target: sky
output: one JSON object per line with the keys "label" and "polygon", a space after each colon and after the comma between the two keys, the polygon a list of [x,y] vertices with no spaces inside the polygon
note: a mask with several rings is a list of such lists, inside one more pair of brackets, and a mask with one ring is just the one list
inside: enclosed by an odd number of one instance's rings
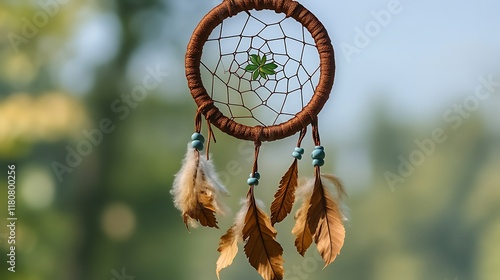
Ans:
{"label": "sky", "polygon": [[[347,1],[305,0],[300,2],[321,20],[329,32],[336,55],[336,71],[335,84],[329,100],[320,115],[320,124],[326,126],[321,133],[333,135],[334,143],[340,152],[337,156],[346,172],[355,166],[364,172],[366,176],[344,174],[348,181],[360,179],[359,186],[370,180],[370,169],[367,136],[373,123],[373,114],[382,104],[385,113],[391,121],[405,125],[444,125],[443,114],[472,95],[479,84],[479,77],[493,76],[493,81],[500,81],[500,37],[498,31],[500,24],[500,2],[492,0],[466,1],[395,0]],[[146,39],[133,55],[127,66],[127,74],[131,85],[141,83],[146,67],[159,64],[169,72],[166,83],[168,87],[159,98],[171,103],[183,103],[191,99],[184,74],[184,51],[194,29],[203,15],[222,1],[215,0],[165,1],[166,10],[154,9],[133,15],[134,20],[147,28],[138,33]],[[61,71],[61,84],[73,92],[86,93],[92,86],[94,69],[116,55],[121,34],[121,28],[115,15],[103,9],[99,12],[83,10],[80,14],[81,22],[69,43],[67,54],[62,54],[58,63],[65,63],[69,71]],[[491,130],[499,133],[498,125],[500,98],[495,92],[487,101],[481,102],[479,112],[489,125]]]}
{"label": "sky", "polygon": [[[494,35],[500,25],[500,20],[497,15],[500,3],[493,1],[384,1],[333,1],[322,4],[332,7],[327,8],[317,1],[312,1],[306,5],[320,17],[331,31],[331,36],[337,52],[337,74],[336,85],[333,91],[334,101],[338,106],[332,105],[332,115],[338,118],[358,119],[362,123],[373,104],[380,101],[387,104],[388,114],[398,121],[406,122],[421,121],[435,121],[450,106],[473,92],[481,75],[495,74],[500,56],[500,37]],[[372,12],[388,11],[391,3],[398,3],[398,14],[392,14],[390,21],[370,38],[369,44],[360,49],[360,53],[350,54],[342,47],[348,45],[355,46],[356,29],[365,30],[375,19]]]}
{"label": "sky", "polygon": [[[373,104],[380,101],[385,102],[389,110],[388,114],[400,121],[435,120],[445,109],[472,92],[478,83],[478,77],[497,73],[500,59],[500,36],[496,36],[500,22],[500,2],[491,0],[473,1],[437,1],[389,0],[357,1],[318,1],[300,1],[321,20],[328,30],[336,52],[336,78],[331,100],[325,109],[327,117],[363,121]],[[146,20],[166,27],[157,29],[155,39],[146,41],[136,53],[129,65],[129,77],[138,81],[145,67],[161,61],[166,67],[171,69],[169,94],[164,97],[169,101],[175,102],[189,97],[183,71],[183,54],[178,50],[184,50],[192,31],[204,14],[221,1],[200,0],[186,1],[176,0],[167,2],[168,9],[166,17],[159,11],[136,15],[137,20]],[[78,55],[73,55],[74,62],[83,66],[106,62],[106,57],[113,57],[121,31],[113,15],[104,13],[91,16],[83,15],[84,21],[70,45]],[[86,91],[85,82],[80,83],[66,82],[67,85],[79,85],[81,91]],[[390,18],[377,21],[376,14],[390,14]],[[360,31],[366,36],[363,45],[359,44]]]}

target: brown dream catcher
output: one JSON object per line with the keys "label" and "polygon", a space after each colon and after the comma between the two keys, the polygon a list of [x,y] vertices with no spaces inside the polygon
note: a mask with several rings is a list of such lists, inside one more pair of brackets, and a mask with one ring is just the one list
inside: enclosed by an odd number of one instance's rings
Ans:
{"label": "brown dream catcher", "polygon": [[[295,215],[296,224],[291,232],[296,236],[295,245],[302,257],[314,241],[326,265],[333,262],[343,246],[345,235],[343,223],[345,216],[341,208],[341,200],[346,195],[341,183],[335,176],[322,174],[320,170],[324,163],[325,152],[320,142],[317,116],[327,100],[333,85],[335,68],[334,51],[326,29],[316,17],[299,3],[291,0],[225,0],[204,17],[195,30],[187,47],[186,60],[186,74],[190,91],[198,107],[195,119],[195,132],[192,136],[182,168],[176,175],[171,193],[174,197],[174,204],[181,211],[186,227],[199,225],[218,228],[215,214],[223,214],[227,211],[221,199],[229,193],[221,183],[209,158],[209,143],[215,140],[211,125],[236,138],[255,142],[255,158],[250,177],[247,181],[249,188],[246,203],[236,217],[234,225],[221,237],[216,272],[218,277],[221,270],[231,264],[238,251],[238,243],[243,241],[245,253],[250,263],[265,280],[283,279],[283,249],[276,239],[277,232],[272,225],[283,220],[291,211],[296,198],[302,203]],[[258,160],[259,150],[263,142],[279,140],[293,135],[299,132],[297,147],[292,152],[293,162],[281,180],[271,206],[271,217],[267,215],[254,195],[254,189],[259,183]],[[301,143],[310,124],[312,128],[312,136],[315,146],[311,155],[315,173],[314,178],[298,185],[298,163],[304,152]],[[202,115],[206,118],[208,128],[206,154],[202,154],[205,138],[201,135]]]}

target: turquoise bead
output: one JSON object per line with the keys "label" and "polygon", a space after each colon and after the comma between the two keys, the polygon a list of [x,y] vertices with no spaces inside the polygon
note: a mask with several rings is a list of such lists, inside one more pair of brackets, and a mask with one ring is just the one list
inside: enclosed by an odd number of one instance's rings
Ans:
{"label": "turquoise bead", "polygon": [[296,152],[302,155],[303,153],[304,155],[304,149],[300,147],[296,147],[295,149],[295,153]]}
{"label": "turquoise bead", "polygon": [[325,154],[324,150],[316,149],[311,153],[311,157],[314,159],[323,159],[325,158]]}
{"label": "turquoise bead", "polygon": [[295,151],[292,153],[292,157],[297,158],[295,159],[301,160],[302,158],[302,156],[299,152]]}
{"label": "turquoise bead", "polygon": [[253,186],[257,186],[259,184],[259,180],[256,178],[248,178],[247,180],[247,184]]}
{"label": "turquoise bead", "polygon": [[259,180],[261,177],[259,173],[257,172],[256,171],[253,177],[251,172],[249,175],[250,178],[255,178]]}
{"label": "turquoise bead", "polygon": [[194,141],[197,140],[203,143],[205,142],[205,139],[203,135],[199,133],[196,133],[196,132],[192,134],[191,139],[192,140]]}
{"label": "turquoise bead", "polygon": [[191,146],[199,151],[203,150],[204,147],[203,142],[202,142],[199,140],[194,140],[193,142],[192,140]]}
{"label": "turquoise bead", "polygon": [[312,163],[314,167],[319,166],[323,166],[324,164],[324,160],[322,159],[313,159]]}
{"label": "turquoise bead", "polygon": [[320,150],[324,150],[324,147],[322,146],[315,146],[314,150],[315,149]]}

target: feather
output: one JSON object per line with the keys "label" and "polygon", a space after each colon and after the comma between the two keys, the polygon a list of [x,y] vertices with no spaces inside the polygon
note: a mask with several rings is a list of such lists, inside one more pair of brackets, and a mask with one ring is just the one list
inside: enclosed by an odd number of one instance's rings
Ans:
{"label": "feather", "polygon": [[207,159],[206,155],[201,155],[200,160],[201,169],[205,170],[205,173],[207,177],[207,179],[212,185],[218,193],[224,194],[225,196],[229,196],[229,193],[224,185],[221,183],[214,166],[212,161]]}
{"label": "feather", "polygon": [[272,225],[283,220],[291,212],[295,199],[295,192],[298,185],[298,168],[297,159],[295,159],[289,169],[281,179],[279,188],[274,197],[275,198],[271,205],[271,221]]}
{"label": "feather", "polygon": [[344,204],[344,200],[347,195],[343,184],[339,178],[330,174],[321,174],[322,182],[326,189],[331,190],[330,194],[331,193],[340,211],[340,213],[344,222],[348,221],[348,207]]}
{"label": "feather", "polygon": [[321,174],[322,179],[326,180],[322,180],[323,184],[328,186],[329,187],[333,190],[334,190],[333,194],[339,204],[347,195],[347,194],[343,185],[343,184],[340,179],[330,174]]}
{"label": "feather", "polygon": [[246,242],[244,248],[247,257],[250,263],[265,280],[279,280],[283,279],[284,273],[283,264],[284,262],[282,257],[283,249],[279,243],[275,240],[277,233],[271,224],[270,218],[260,209],[256,202],[254,195],[254,187],[251,186],[247,196],[248,206],[248,210],[245,217],[245,222],[243,230],[242,229],[243,238]]}
{"label": "feather", "polygon": [[198,222],[203,226],[214,227],[218,228],[215,213],[225,214],[226,208],[220,200],[220,196],[227,194],[227,190],[222,185],[218,179],[212,164],[204,155],[200,155],[199,151],[193,148],[188,143],[188,150],[184,159],[181,170],[176,174],[171,193],[174,198],[174,205],[181,211],[184,222],[187,226],[196,227]]}
{"label": "feather", "polygon": [[202,175],[201,189],[202,192],[206,192],[214,208],[216,213],[224,215],[228,212],[228,210],[224,203],[220,200],[222,196],[229,196],[229,193],[223,184],[221,183],[214,166],[211,160],[207,160],[206,155],[200,155],[200,164],[199,171]]}
{"label": "feather", "polygon": [[235,220],[235,224],[228,230],[226,234],[221,237],[218,250],[220,254],[216,264],[217,266],[216,273],[219,280],[220,278],[220,271],[225,268],[231,265],[238,251],[238,242],[242,240],[242,230],[244,225],[245,219],[246,214],[248,210],[248,204],[245,203],[244,205],[237,215]]}
{"label": "feather", "polygon": [[[341,182],[336,178],[331,176],[321,176],[319,168],[316,168],[314,187],[307,215],[308,226],[314,237],[317,248],[325,262],[325,267],[334,261],[337,255],[339,254],[344,242],[345,234],[345,229],[342,222],[343,216],[339,207],[340,203],[340,199],[345,193]],[[322,177],[327,181],[330,181],[336,188],[336,192],[337,198],[333,195],[324,187]]]}
{"label": "feather", "polygon": [[307,213],[309,208],[310,202],[310,198],[312,194],[314,183],[314,179],[310,179],[304,183],[299,186],[297,190],[297,199],[302,201],[301,207],[297,211],[295,217],[296,222],[292,232],[296,237],[295,244],[298,252],[303,256],[312,243],[313,241],[313,237],[307,223]]}

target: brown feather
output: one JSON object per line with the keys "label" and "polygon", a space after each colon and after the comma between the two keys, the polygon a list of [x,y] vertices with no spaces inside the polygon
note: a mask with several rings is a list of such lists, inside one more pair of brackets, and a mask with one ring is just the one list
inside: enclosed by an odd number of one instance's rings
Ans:
{"label": "brown feather", "polygon": [[199,221],[202,226],[213,227],[218,228],[217,221],[215,215],[216,210],[212,203],[212,199],[202,190],[197,194],[197,198],[196,202],[195,207],[191,208],[189,211],[184,214],[184,222],[187,224],[188,217],[193,219]]}
{"label": "brown feather", "polygon": [[[326,188],[324,188],[319,170],[317,167],[316,169],[314,188],[307,216],[308,226],[314,236],[314,240],[317,245],[318,250],[323,258],[326,266],[333,262],[343,246],[345,235],[345,229],[342,223],[342,214],[340,211],[338,203],[341,201],[335,199]],[[339,179],[329,175],[326,179],[331,180],[337,188],[339,197],[340,196],[345,193]]]}
{"label": "brown feather", "polygon": [[313,192],[310,200],[310,204],[307,215],[307,219],[308,225],[312,235],[316,234],[316,229],[318,228],[319,222],[326,214],[326,210],[325,191],[322,184],[320,174],[319,167],[316,167],[314,186]]}
{"label": "brown feather", "polygon": [[248,210],[245,219],[245,224],[242,231],[243,238],[246,242],[244,248],[247,257],[250,263],[265,280],[280,280],[284,278],[283,260],[282,256],[283,252],[283,248],[281,246],[275,239],[277,233],[272,225],[269,217],[257,206],[253,191],[253,186],[251,186],[247,196],[248,204]]}
{"label": "brown feather", "polygon": [[295,192],[298,185],[298,168],[297,159],[295,159],[290,167],[281,180],[279,188],[274,197],[275,198],[271,205],[271,222],[273,226],[276,223],[281,222],[292,210],[295,199]]}
{"label": "brown feather", "polygon": [[295,217],[296,223],[292,230],[292,234],[296,235],[295,245],[299,253],[303,256],[312,243],[313,241],[313,237],[308,226],[307,219],[307,211],[309,207],[309,199],[306,199],[300,208],[297,212]]}

